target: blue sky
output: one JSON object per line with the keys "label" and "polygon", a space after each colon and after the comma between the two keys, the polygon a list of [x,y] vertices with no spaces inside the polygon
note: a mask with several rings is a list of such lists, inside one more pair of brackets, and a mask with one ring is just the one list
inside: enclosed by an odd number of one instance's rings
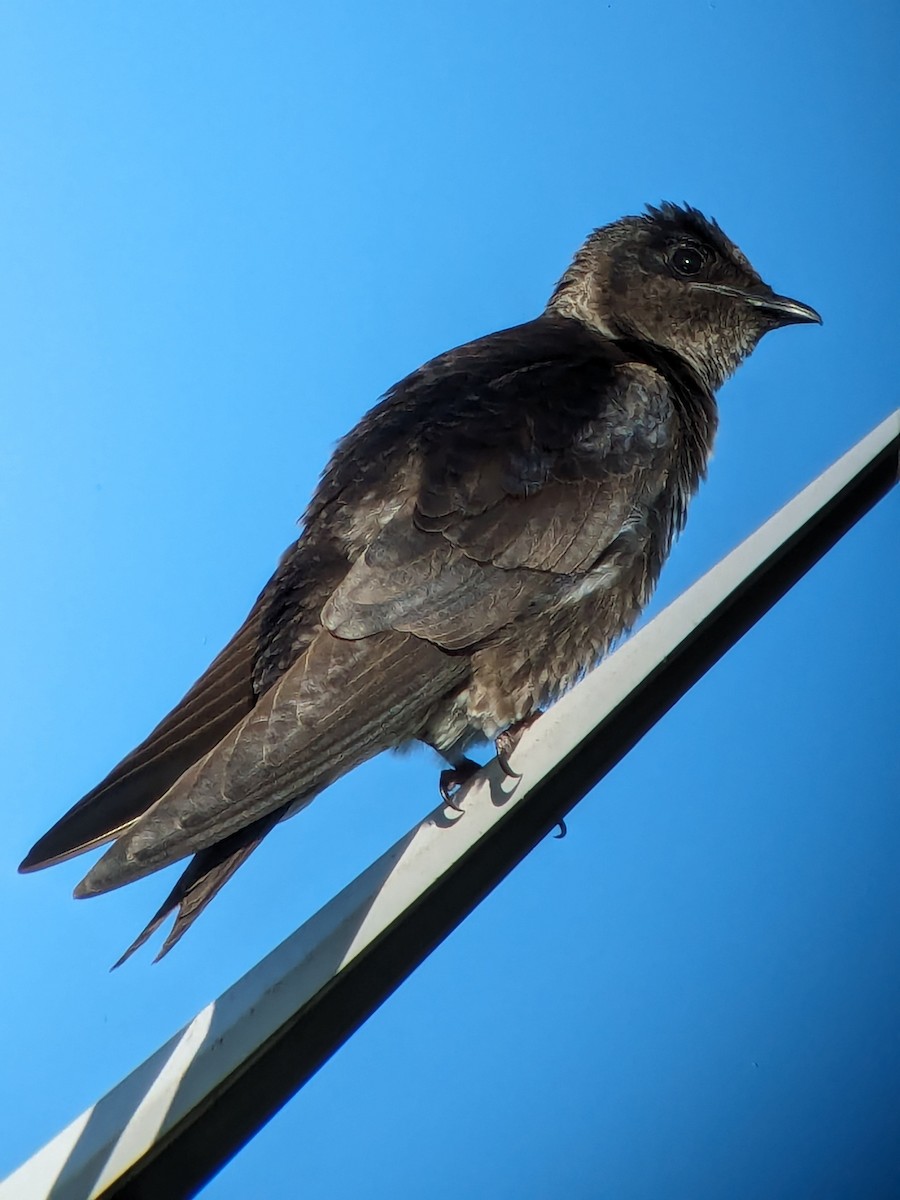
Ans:
{"label": "blue sky", "polygon": [[[332,446],[389,385],[438,351],[533,316],[589,229],[663,198],[689,201],[715,216],[771,284],[819,308],[826,325],[774,333],[721,393],[722,424],[711,472],[659,587],[655,612],[896,406],[899,11],[890,3],[705,3],[215,4],[9,3],[0,14],[0,374],[5,585],[2,589],[4,820],[0,872],[6,986],[0,1004],[0,1176],[42,1144],[245,971],[435,804],[437,763],[429,753],[379,759],[354,773],[269,839],[168,959],[153,968],[147,953],[107,973],[172,882],[159,877],[84,904],[69,898],[87,860],[24,878],[14,868],[31,843],[160,719],[234,630],[285,547]],[[882,1197],[900,1192],[900,1070],[898,634],[900,495],[890,496],[696,687],[572,815],[568,839],[543,843],[218,1178],[206,1195],[577,1198]]]}

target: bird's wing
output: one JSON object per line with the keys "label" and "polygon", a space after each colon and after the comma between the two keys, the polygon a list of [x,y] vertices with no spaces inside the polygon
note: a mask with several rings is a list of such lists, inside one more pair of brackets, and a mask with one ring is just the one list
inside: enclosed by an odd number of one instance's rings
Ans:
{"label": "bird's wing", "polygon": [[392,518],[355,562],[323,609],[323,624],[339,637],[360,638],[388,628],[412,633],[453,651],[476,646],[524,613],[555,602],[567,587],[589,572],[602,569],[604,556],[665,487],[678,435],[677,415],[665,379],[650,366],[595,357],[533,364],[491,380],[485,388],[469,393],[466,419],[436,424],[425,453],[417,496]]}
{"label": "bird's wing", "polygon": [[144,813],[190,765],[212,748],[252,708],[256,698],[251,681],[257,650],[261,615],[265,605],[265,592],[254,606],[241,628],[180,702],[147,737],[112,770],[108,776],[77,803],[36,843],[18,869],[27,873],[68,859],[110,839]]}
{"label": "bird's wing", "polygon": [[193,765],[222,740],[255,705],[258,699],[304,651],[312,637],[321,606],[346,570],[346,559],[326,544],[310,549],[299,543],[288,549],[239,630],[173,710],[105,778],[70,809],[34,846],[18,869],[25,873],[69,859],[119,835],[149,808]]}
{"label": "bird's wing", "polygon": [[76,897],[108,891],[209,847],[309,798],[357,764],[379,752],[415,737],[435,699],[452,690],[466,674],[466,663],[422,639],[389,631],[359,640],[339,639],[320,627],[305,652],[259,700],[256,706],[204,757],[190,767],[150,809],[128,827],[76,888]]}

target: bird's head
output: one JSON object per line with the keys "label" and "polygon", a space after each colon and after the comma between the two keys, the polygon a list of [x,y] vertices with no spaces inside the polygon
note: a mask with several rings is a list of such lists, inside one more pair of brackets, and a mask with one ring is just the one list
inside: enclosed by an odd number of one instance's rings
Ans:
{"label": "bird's head", "polygon": [[742,252],[729,240],[716,223],[693,208],[664,203],[641,216],[627,217],[594,231],[579,250],[551,297],[546,311],[578,319],[615,340],[636,338],[654,343],[683,357],[714,391],[728,377],[766,332],[792,323],[822,323],[819,314],[806,305],[775,293],[759,276]]}

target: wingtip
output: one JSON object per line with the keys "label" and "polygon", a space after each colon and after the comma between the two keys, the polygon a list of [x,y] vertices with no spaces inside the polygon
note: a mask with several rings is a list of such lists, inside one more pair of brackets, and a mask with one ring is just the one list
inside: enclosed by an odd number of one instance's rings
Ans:
{"label": "wingtip", "polygon": [[57,865],[96,848],[116,836],[118,831],[114,830],[92,839],[77,840],[64,836],[65,817],[37,841],[19,865],[18,873],[27,874]]}
{"label": "wingtip", "polygon": [[74,898],[81,899],[103,894],[118,888],[140,875],[123,874],[122,865],[123,855],[120,842],[114,842],[112,846],[94,863],[86,874],[76,886],[73,892]]}
{"label": "wingtip", "polygon": [[90,897],[99,893],[90,884],[90,872],[89,875],[84,877],[76,886],[73,890],[73,897],[76,899],[82,899]]}
{"label": "wingtip", "polygon": [[51,850],[48,846],[49,833],[37,841],[32,847],[19,865],[17,870],[21,874],[28,874],[55,865],[78,852],[71,850],[67,853]]}
{"label": "wingtip", "polygon": [[131,844],[126,836],[115,841],[93,865],[74,890],[73,894],[76,900],[111,892],[154,872],[169,863],[163,861],[139,862],[131,852]]}

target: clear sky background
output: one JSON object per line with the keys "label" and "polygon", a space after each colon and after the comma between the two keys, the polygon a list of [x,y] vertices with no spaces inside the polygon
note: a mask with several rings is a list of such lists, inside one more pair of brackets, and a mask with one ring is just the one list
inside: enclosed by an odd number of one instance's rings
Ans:
{"label": "clear sky background", "polygon": [[[826,325],[773,333],[721,394],[722,426],[710,475],[659,587],[657,611],[900,403],[897,381],[900,10],[891,2],[523,3],[34,3],[10,0],[0,10],[0,321],[3,821],[0,867],[4,985],[0,1002],[0,1176],[117,1082],[436,804],[438,761],[428,752],[382,758],[355,772],[269,839],[162,965],[146,952],[107,972],[173,882],[161,876],[87,903],[69,897],[88,859],[24,878],[14,868],[35,839],[157,722],[234,631],[286,545],[333,445],[391,383],[442,349],[534,316],[588,230],[659,199],[687,200],[715,216],[771,284],[819,308]],[[210,1197],[752,1198],[876,1198],[900,1195],[900,805],[898,726],[900,494],[879,507],[717,666],[572,815],[566,841],[546,840],[206,1190]]]}

